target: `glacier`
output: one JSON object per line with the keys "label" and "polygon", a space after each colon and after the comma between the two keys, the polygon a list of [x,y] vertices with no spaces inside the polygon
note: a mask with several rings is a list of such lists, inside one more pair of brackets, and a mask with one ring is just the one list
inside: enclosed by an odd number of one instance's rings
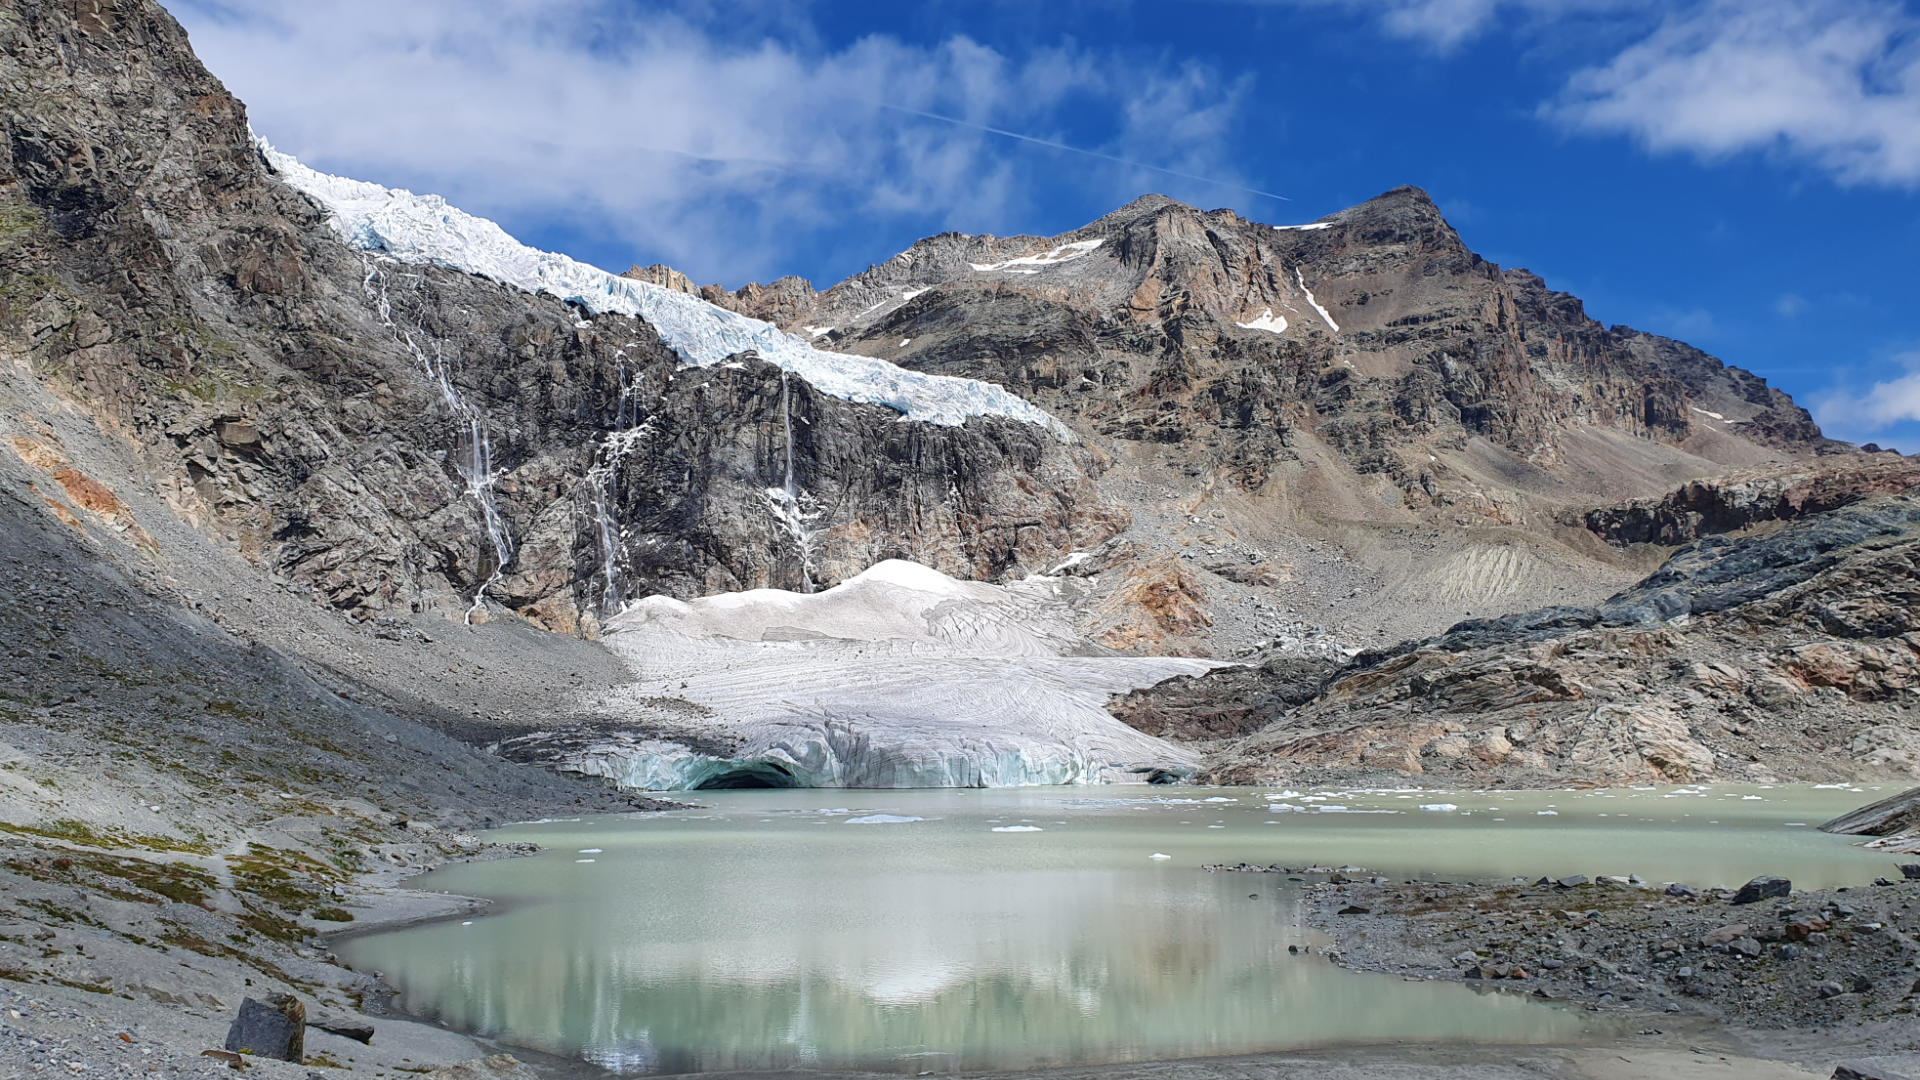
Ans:
{"label": "glacier", "polygon": [[734,786],[887,788],[988,787],[1126,782],[1187,775],[1198,762],[1194,752],[1125,726],[1104,709],[1110,695],[1218,666],[1210,660],[1116,655],[1091,644],[1073,626],[1070,593],[1084,584],[1072,578],[1035,577],[1005,585],[960,581],[910,561],[887,560],[832,588],[810,594],[768,589],[718,595],[685,602],[662,596],[643,598],[606,622],[603,641],[634,673],[631,682],[576,703],[579,714],[644,717],[651,703],[678,698],[699,714],[672,731],[652,722],[631,734],[601,729],[584,741],[560,739],[550,754],[540,752],[545,732],[514,740],[555,768],[607,779],[622,787],[658,791]]}
{"label": "glacier", "polygon": [[956,427],[975,417],[995,416],[1044,427],[1058,439],[1068,442],[1071,433],[1056,418],[998,385],[978,380],[913,372],[881,359],[820,350],[771,324],[724,309],[693,296],[617,275],[564,256],[523,245],[492,221],[462,212],[441,198],[318,172],[256,136],[256,148],[275,174],[326,210],[331,227],[353,248],[406,263],[434,265],[479,275],[530,293],[544,293],[581,305],[594,314],[619,314],[644,319],[688,365],[706,367],[750,351],[832,397],[893,408],[909,420]]}

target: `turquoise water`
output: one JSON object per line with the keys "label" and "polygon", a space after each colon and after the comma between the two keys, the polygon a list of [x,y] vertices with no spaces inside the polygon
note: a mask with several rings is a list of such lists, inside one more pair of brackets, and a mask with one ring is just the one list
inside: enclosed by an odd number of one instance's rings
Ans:
{"label": "turquoise water", "polygon": [[1599,1033],[1595,1014],[1467,987],[1345,972],[1320,958],[1321,939],[1302,925],[1298,885],[1279,875],[1205,873],[1206,863],[1357,865],[1386,876],[1464,879],[1638,873],[1649,880],[1732,885],[1760,873],[1786,874],[1802,886],[1862,883],[1887,870],[1887,861],[1810,827],[1881,795],[1871,789],[1727,788],[1514,793],[1352,792],[1084,787],[870,792],[819,790],[701,792],[702,810],[521,824],[491,838],[544,844],[539,857],[450,867],[421,878],[422,887],[492,897],[498,904],[482,917],[343,939],[337,949],[354,967],[384,970],[402,989],[407,1011],[626,1072],[855,1066],[913,1072],[1130,1061],[1380,1041],[1563,1042]]}

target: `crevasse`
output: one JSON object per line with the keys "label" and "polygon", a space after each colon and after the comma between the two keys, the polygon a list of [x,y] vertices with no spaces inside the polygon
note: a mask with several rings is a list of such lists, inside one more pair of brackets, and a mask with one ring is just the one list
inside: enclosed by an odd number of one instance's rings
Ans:
{"label": "crevasse", "polygon": [[334,229],[353,247],[408,263],[437,265],[480,275],[529,292],[544,293],[579,303],[596,314],[622,314],[645,319],[686,364],[705,367],[749,350],[830,396],[894,408],[910,420],[953,426],[978,416],[999,416],[1044,427],[1064,441],[1068,430],[1046,412],[997,385],[976,380],[912,372],[880,359],[819,350],[773,325],[726,310],[689,295],[614,274],[558,254],[541,251],[518,242],[495,223],[453,208],[442,198],[321,173],[256,138],[257,149],[276,174],[324,208]]}

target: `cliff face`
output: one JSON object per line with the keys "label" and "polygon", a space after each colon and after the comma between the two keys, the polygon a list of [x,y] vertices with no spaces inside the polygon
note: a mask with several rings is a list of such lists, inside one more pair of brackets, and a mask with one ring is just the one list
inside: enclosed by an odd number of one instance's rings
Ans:
{"label": "cliff face", "polygon": [[731,302],[796,329],[908,366],[999,381],[1104,436],[1173,446],[1253,489],[1267,484],[1311,442],[1327,445],[1360,474],[1385,474],[1416,504],[1446,504],[1467,480],[1436,467],[1428,452],[1482,438],[1526,462],[1552,471],[1602,473],[1596,494],[1625,495],[1639,482],[1628,462],[1592,462],[1588,441],[1569,442],[1590,429],[1627,436],[1676,462],[1693,456],[1726,465],[1757,462],[1776,452],[1830,449],[1803,409],[1759,379],[1678,342],[1592,321],[1577,301],[1523,270],[1504,271],[1469,250],[1424,192],[1409,186],[1304,227],[1278,228],[1149,196],[1074,232],[1050,238],[935,236],[797,306],[787,281],[777,303],[754,303],[772,291],[742,290]]}
{"label": "cliff face", "polygon": [[[84,423],[114,432],[125,457],[88,465],[101,484],[157,485],[176,510],[287,585],[361,618],[396,609],[466,611],[479,593],[556,630],[587,630],[617,596],[806,584],[808,573],[823,583],[899,554],[966,576],[987,576],[1106,538],[1127,519],[1091,489],[1100,456],[1023,425],[979,419],[961,428],[901,423],[893,410],[827,398],[748,357],[721,372],[685,372],[645,322],[618,316],[585,320],[561,302],[446,269],[402,265],[349,250],[324,226],[320,210],[273,175],[253,145],[242,106],[196,61],[180,28],[154,3],[108,1],[0,4],[5,146],[0,158],[0,347],[9,358],[0,424],[45,461],[66,461],[63,431]],[[768,494],[790,478],[807,505],[785,515]]]}
{"label": "cliff face", "polygon": [[[1041,569],[1128,532],[1101,553],[1084,630],[1129,652],[1235,650],[1309,627],[1373,636],[1438,629],[1471,611],[1522,609],[1571,589],[1590,600],[1630,579],[1634,560],[1568,537],[1567,515],[1736,467],[1781,466],[1833,449],[1789,398],[1681,343],[1599,325],[1525,271],[1503,271],[1469,250],[1422,191],[1405,187],[1307,226],[1273,227],[1151,195],[1057,238],[938,235],[822,293],[796,277],[728,292],[657,265],[625,276],[776,323],[822,348],[1003,386],[1055,415],[1068,433],[989,416],[946,427],[835,396],[748,353],[696,369],[644,319],[591,312],[457,269],[352,249],[252,144],[243,109],[194,58],[184,34],[156,4],[131,0],[16,2],[1,6],[0,301],[0,425],[21,457],[104,488],[136,484],[282,585],[362,619],[405,610],[480,617],[493,603],[557,630],[589,634],[625,598],[830,585],[888,557],[910,558],[962,577],[994,579]],[[115,454],[81,454],[79,433],[111,432]],[[1177,598],[1144,618],[1131,595]]]}

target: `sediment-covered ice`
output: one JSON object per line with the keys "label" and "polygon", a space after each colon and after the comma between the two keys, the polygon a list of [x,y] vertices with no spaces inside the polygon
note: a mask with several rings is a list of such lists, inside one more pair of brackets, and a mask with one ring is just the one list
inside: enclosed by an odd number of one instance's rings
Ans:
{"label": "sediment-covered ice", "polygon": [[[977,380],[913,372],[875,358],[822,351],[773,325],[726,310],[689,295],[614,274],[570,258],[523,245],[494,223],[449,206],[443,198],[320,173],[259,139],[257,148],[279,177],[323,206],[334,229],[354,248],[408,263],[436,265],[480,275],[528,292],[545,293],[580,304],[595,314],[623,314],[644,319],[689,365],[710,366],[749,350],[833,397],[891,407],[912,420],[952,426],[977,416],[999,416],[1046,427],[1064,439],[1067,430],[1046,412],[997,385]],[[806,328],[815,337],[830,328]]]}
{"label": "sediment-covered ice", "polygon": [[1155,773],[1182,775],[1197,763],[1193,752],[1119,724],[1103,707],[1110,695],[1215,666],[1204,660],[1104,655],[1073,629],[1061,579],[1038,578],[1003,586],[956,580],[923,566],[895,559],[818,594],[757,590],[683,602],[659,596],[640,601],[609,621],[603,640],[636,671],[635,682],[585,704],[594,715],[618,717],[664,698],[685,699],[704,715],[683,731],[607,737],[569,750],[561,766],[638,789],[683,790],[711,786],[902,787],[986,787],[1146,780]]}

